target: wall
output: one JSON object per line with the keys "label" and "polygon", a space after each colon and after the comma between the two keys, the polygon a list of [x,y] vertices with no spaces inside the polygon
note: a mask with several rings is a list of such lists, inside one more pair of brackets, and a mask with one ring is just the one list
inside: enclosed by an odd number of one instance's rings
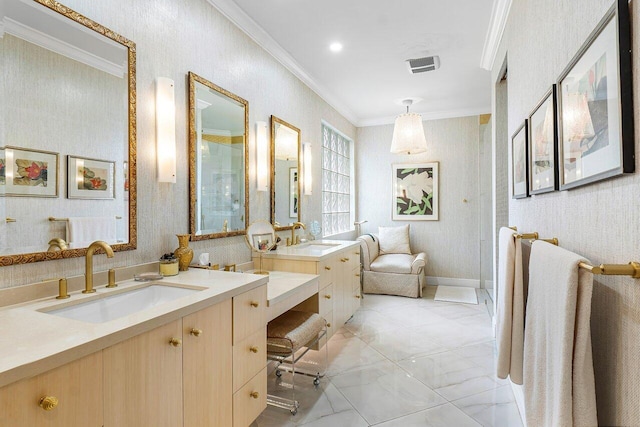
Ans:
{"label": "wall", "polygon": [[[509,222],[523,231],[537,231],[543,236],[558,238],[561,246],[589,258],[594,263],[624,263],[640,259],[639,243],[640,200],[637,196],[640,180],[640,175],[636,173],[568,191],[540,195],[521,200],[509,200]],[[612,0],[583,0],[579,2],[544,0],[533,2],[525,0],[514,0],[493,71],[493,81],[497,81],[500,67],[508,54],[508,135],[512,134],[556,79],[611,5]],[[640,425],[640,363],[640,287],[637,279],[622,277],[596,277],[593,292],[591,325],[597,400],[598,420],[600,425]],[[634,0],[630,4],[633,28],[640,26],[640,3]],[[640,87],[639,73],[634,73],[634,105],[640,105],[637,88]],[[640,132],[636,110],[635,138],[637,160]],[[632,52],[638,52],[640,36],[634,29]],[[640,57],[633,55],[633,71],[640,69]]]}
{"label": "wall", "polygon": [[[425,251],[429,259],[426,270],[427,277],[470,279],[456,281],[456,284],[479,286],[479,217],[480,201],[478,181],[479,135],[479,123],[478,116],[451,119],[424,121],[424,125],[428,148],[427,152],[414,155],[395,155],[389,153],[393,132],[393,125],[358,128],[356,143],[356,181],[357,219],[369,221],[362,226],[362,233],[377,233],[379,226],[396,226],[410,223],[412,251]],[[417,163],[439,161],[439,221],[392,221],[392,192],[391,165],[397,163]]]}
{"label": "wall", "polygon": [[[269,193],[255,191],[255,121],[269,121],[269,115],[276,115],[301,129],[302,142],[313,142],[313,170],[316,177],[320,174],[321,120],[325,120],[350,137],[355,137],[355,127],[288,71],[278,62],[204,0],[115,0],[107,2],[97,2],[90,0],[66,0],[64,4],[135,42],[137,50],[137,80],[138,106],[137,110],[138,160],[138,250],[118,253],[111,260],[99,255],[95,259],[95,271],[156,260],[164,253],[177,247],[176,234],[188,233],[187,72],[192,71],[249,101],[250,143],[250,222],[259,219],[269,220]],[[156,183],[154,81],[159,75],[175,80],[177,154],[177,184]],[[52,277],[77,275],[84,272],[83,258],[0,268],[0,288],[30,283]],[[250,255],[243,236],[190,243],[196,253],[211,252],[211,262],[223,264],[250,261]],[[315,178],[313,196],[303,196],[301,201],[302,221],[320,217],[321,201],[321,179]]]}

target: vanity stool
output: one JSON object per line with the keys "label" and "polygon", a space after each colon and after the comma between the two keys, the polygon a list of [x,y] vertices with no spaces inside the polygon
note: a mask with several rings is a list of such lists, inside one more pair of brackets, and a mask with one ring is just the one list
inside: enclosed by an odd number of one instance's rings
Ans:
{"label": "vanity stool", "polygon": [[[273,395],[267,395],[267,404],[289,410],[292,415],[296,415],[299,404],[295,399],[295,374],[298,373],[314,377],[313,384],[317,387],[320,382],[320,378],[325,374],[318,371],[314,373],[307,372],[295,368],[295,364],[315,345],[319,342],[322,337],[326,336],[327,328],[326,320],[316,313],[290,310],[268,323],[267,330],[267,359],[277,362],[276,371],[276,376],[281,377],[283,369],[292,373],[291,388],[292,397],[288,399]],[[324,346],[325,357],[324,368],[326,372],[328,361],[328,345],[326,342]]]}

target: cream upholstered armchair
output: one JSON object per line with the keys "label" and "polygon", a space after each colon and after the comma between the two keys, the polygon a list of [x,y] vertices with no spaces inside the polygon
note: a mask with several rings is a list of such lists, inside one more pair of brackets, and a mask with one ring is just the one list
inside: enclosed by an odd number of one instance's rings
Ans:
{"label": "cream upholstered armchair", "polygon": [[422,296],[422,289],[425,283],[424,272],[427,261],[426,253],[411,254],[409,239],[409,225],[397,227],[379,227],[378,235],[368,234],[358,237],[361,247],[363,270],[363,292],[367,293],[397,295],[417,298]]}

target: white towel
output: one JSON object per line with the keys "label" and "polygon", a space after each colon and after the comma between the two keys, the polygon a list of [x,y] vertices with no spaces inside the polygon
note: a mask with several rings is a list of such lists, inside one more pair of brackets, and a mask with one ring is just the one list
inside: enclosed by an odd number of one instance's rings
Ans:
{"label": "white towel", "polygon": [[117,242],[116,229],[116,220],[114,215],[110,217],[69,217],[67,224],[67,240],[70,248],[80,248],[89,246],[93,241],[102,240],[110,244]]}
{"label": "white towel", "polygon": [[525,303],[523,285],[522,247],[520,239],[514,239],[514,230],[504,227],[500,229],[499,240],[498,290],[496,311],[497,319],[497,335],[496,339],[497,351],[497,377],[504,379],[510,376],[512,383],[523,384],[524,314]]}
{"label": "white towel", "polygon": [[591,342],[590,320],[593,274],[578,267],[579,261],[589,262],[576,254],[542,241],[536,241],[532,246],[530,261],[529,290],[525,334],[524,373],[524,391],[526,419],[528,427],[545,426],[597,426],[595,386]]}

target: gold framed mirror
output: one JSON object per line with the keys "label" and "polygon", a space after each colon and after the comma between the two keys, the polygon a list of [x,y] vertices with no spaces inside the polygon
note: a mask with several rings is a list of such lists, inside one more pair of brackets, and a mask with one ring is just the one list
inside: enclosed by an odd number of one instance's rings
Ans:
{"label": "gold framed mirror", "polygon": [[[92,20],[53,0],[3,0],[0,17],[5,24],[4,32],[0,37],[0,97],[5,105],[0,110],[0,198],[0,211],[6,216],[0,220],[0,266],[84,256],[92,240],[106,240],[115,251],[134,250],[137,245],[136,141],[136,48],[135,43]],[[69,224],[104,222],[106,229],[97,233],[80,233]]]}
{"label": "gold framed mirror", "polygon": [[249,218],[248,153],[247,135],[248,129],[249,106],[247,101],[199,76],[189,71],[189,138],[190,232],[193,240],[213,239],[245,234]]}
{"label": "gold framed mirror", "polygon": [[270,209],[271,221],[277,231],[290,229],[293,223],[299,221],[301,217],[300,206],[300,178],[299,174],[301,170],[300,159],[300,130],[294,126],[279,118],[271,115],[271,178],[270,182],[271,196],[271,204]]}

